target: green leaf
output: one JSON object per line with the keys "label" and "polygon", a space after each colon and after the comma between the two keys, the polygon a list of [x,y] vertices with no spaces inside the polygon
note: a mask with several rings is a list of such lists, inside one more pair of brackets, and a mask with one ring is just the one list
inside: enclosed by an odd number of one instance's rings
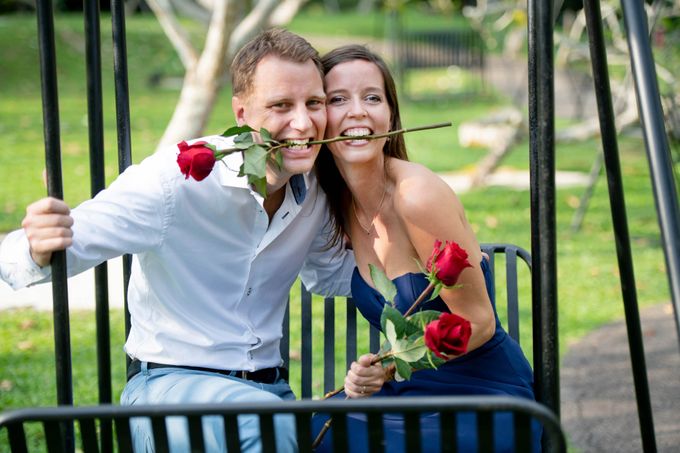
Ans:
{"label": "green leaf", "polygon": [[392,305],[394,305],[394,299],[397,293],[396,287],[392,281],[388,279],[384,272],[377,267],[372,264],[369,264],[371,278],[378,292],[382,295],[384,299]]}
{"label": "green leaf", "polygon": [[252,185],[256,192],[257,192],[264,197],[266,197],[266,177],[262,177],[260,178],[253,175],[248,175],[248,182]]}
{"label": "green leaf", "polygon": [[267,143],[272,141],[272,137],[270,132],[266,129],[265,128],[261,128],[260,131],[260,136],[262,140],[262,141],[267,142]]}
{"label": "green leaf", "polygon": [[383,355],[387,353],[391,350],[392,347],[390,342],[386,340],[386,341],[383,342],[380,349],[377,354],[379,355]]}
{"label": "green leaf", "polygon": [[251,146],[260,144],[256,144],[250,132],[246,132],[236,136],[234,139],[234,147],[238,149],[246,150],[250,148]]}
{"label": "green leaf", "polygon": [[386,319],[385,324],[385,328],[384,333],[387,340],[392,346],[392,351],[396,353],[400,351],[399,346],[399,339],[398,339],[394,323],[390,319]]}
{"label": "green leaf", "polygon": [[234,126],[229,128],[221,134],[223,135],[221,136],[228,137],[229,137],[242,134],[246,132],[251,132],[255,130],[250,127],[251,126],[246,125],[242,126]]}
{"label": "green leaf", "polygon": [[447,361],[438,357],[428,348],[420,360],[411,363],[412,369],[416,370],[427,369],[436,369]]}
{"label": "green leaf", "polygon": [[412,342],[408,340],[398,340],[398,347],[399,351],[395,350],[396,358],[403,360],[407,362],[416,362],[424,356],[428,349],[424,344],[419,344]]}
{"label": "green leaf", "polygon": [[388,319],[393,323],[397,338],[403,337],[406,329],[406,325],[407,321],[399,311],[389,305],[384,305],[383,310],[381,314],[381,327],[383,332],[386,332],[386,322]]}
{"label": "green leaf", "polygon": [[433,310],[424,310],[415,313],[409,316],[408,320],[418,325],[422,331],[424,329],[425,325],[439,318],[441,312]]}
{"label": "green leaf", "polygon": [[412,372],[410,364],[400,359],[395,357],[396,372],[395,377],[397,381],[410,379]]}
{"label": "green leaf", "polygon": [[429,299],[430,300],[434,300],[439,294],[443,286],[440,282],[439,284],[436,284]]}
{"label": "green leaf", "polygon": [[268,154],[265,148],[259,145],[255,144],[249,147],[244,153],[243,173],[254,176],[256,178],[264,178],[266,175],[266,161]]}
{"label": "green leaf", "polygon": [[281,152],[280,151],[276,151],[274,154],[275,161],[278,166],[278,168],[280,171],[283,167],[283,156]]}

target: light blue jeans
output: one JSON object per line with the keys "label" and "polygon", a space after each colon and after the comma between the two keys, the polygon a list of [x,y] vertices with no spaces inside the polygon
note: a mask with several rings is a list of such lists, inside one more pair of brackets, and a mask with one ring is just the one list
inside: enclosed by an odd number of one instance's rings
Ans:
{"label": "light blue jeans", "polygon": [[[121,395],[121,405],[246,402],[256,402],[294,400],[295,396],[285,380],[280,379],[273,384],[262,384],[215,373],[176,368],[158,368],[149,370],[143,361],[141,371],[128,382]],[[244,453],[261,453],[259,418],[255,415],[240,415],[238,419],[241,448]],[[275,415],[274,420],[277,452],[297,452],[295,420],[292,415]],[[187,420],[183,417],[167,417],[166,424],[171,453],[182,453],[190,451]],[[226,452],[223,417],[203,417],[203,432],[206,451],[215,452]],[[149,418],[131,418],[130,425],[134,450],[137,453],[154,451],[153,436]]]}

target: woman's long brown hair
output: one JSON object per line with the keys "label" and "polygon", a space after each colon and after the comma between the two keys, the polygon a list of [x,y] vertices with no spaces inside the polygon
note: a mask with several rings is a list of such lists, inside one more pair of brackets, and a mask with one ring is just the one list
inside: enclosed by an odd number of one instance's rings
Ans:
{"label": "woman's long brown hair", "polygon": [[[315,169],[319,183],[327,195],[329,203],[333,231],[328,246],[332,246],[340,241],[348,232],[347,216],[349,212],[351,200],[351,194],[335,163],[331,151],[323,144],[315,164]],[[357,60],[363,60],[375,64],[382,74],[386,97],[391,112],[390,131],[398,130],[402,128],[395,82],[388,67],[382,58],[365,47],[360,45],[347,45],[335,49],[322,57],[323,70],[326,75],[336,66],[342,63]],[[404,160],[408,160],[404,139],[402,134],[389,137],[383,148],[383,152],[386,157],[392,157]]]}

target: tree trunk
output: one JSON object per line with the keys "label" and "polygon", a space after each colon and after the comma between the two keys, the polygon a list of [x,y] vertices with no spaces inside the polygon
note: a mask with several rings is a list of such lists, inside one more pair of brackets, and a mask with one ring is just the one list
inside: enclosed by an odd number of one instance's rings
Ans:
{"label": "tree trunk", "polygon": [[[236,50],[255,35],[270,19],[272,12],[281,0],[260,0],[245,18],[236,25],[236,21],[240,11],[238,1],[223,0],[214,2],[213,12],[207,33],[205,47],[198,60],[192,63],[190,58],[184,58],[186,73],[179,99],[172,117],[158,145],[159,148],[202,135],[213,109],[220,90],[226,78],[228,65]],[[175,27],[167,27],[166,34],[173,29],[175,33],[169,33],[171,41],[180,54],[187,54],[188,42],[182,39],[177,39],[177,22],[167,21]],[[163,13],[172,15],[166,6],[167,0],[155,1],[163,7]]]}

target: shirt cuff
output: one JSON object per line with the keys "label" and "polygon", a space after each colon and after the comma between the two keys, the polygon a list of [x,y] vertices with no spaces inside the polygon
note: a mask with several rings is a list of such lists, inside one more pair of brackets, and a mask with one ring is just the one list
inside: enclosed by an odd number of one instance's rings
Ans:
{"label": "shirt cuff", "polygon": [[18,230],[9,234],[0,245],[0,278],[11,286],[15,290],[45,281],[51,276],[51,267],[47,266],[40,268],[32,259],[28,240],[22,230]]}

